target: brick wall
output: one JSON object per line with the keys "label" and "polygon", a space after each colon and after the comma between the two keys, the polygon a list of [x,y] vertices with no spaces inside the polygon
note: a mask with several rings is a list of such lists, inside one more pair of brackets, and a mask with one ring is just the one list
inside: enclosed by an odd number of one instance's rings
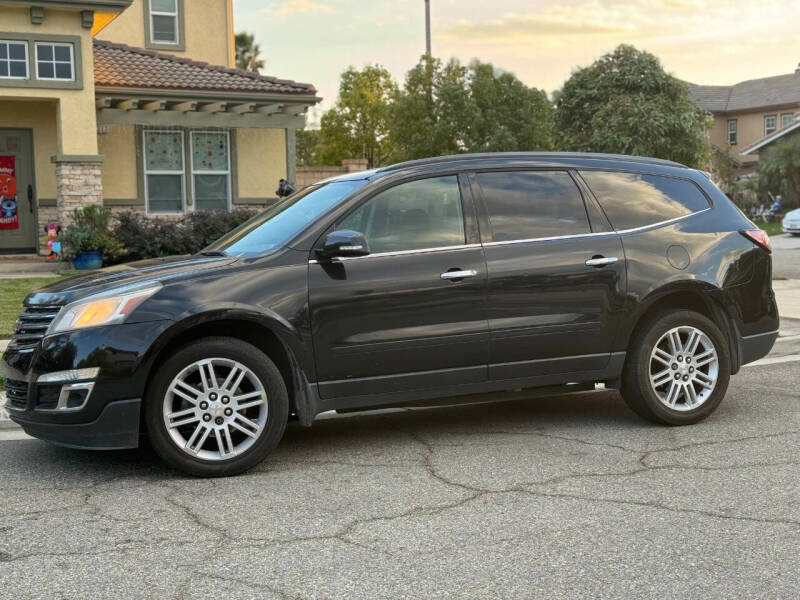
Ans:
{"label": "brick wall", "polygon": [[367,169],[367,163],[366,159],[347,159],[343,161],[341,166],[325,166],[303,167],[297,167],[297,190],[301,189],[319,181],[344,174],[362,171]]}

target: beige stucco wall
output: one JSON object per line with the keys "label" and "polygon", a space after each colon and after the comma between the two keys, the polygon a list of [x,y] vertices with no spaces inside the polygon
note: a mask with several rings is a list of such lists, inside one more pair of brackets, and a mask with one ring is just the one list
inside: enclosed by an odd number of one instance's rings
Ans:
{"label": "beige stucco wall", "polygon": [[[36,34],[45,38],[49,35],[68,35],[80,37],[83,81],[83,89],[77,90],[25,87],[0,87],[0,101],[8,99],[45,100],[57,102],[57,113],[48,112],[47,117],[55,120],[59,148],[51,154],[82,155],[97,155],[96,121],[94,93],[92,39],[90,30],[82,28],[80,11],[64,11],[47,8],[44,23],[40,25],[31,25],[28,8],[0,7],[0,38],[3,32]],[[41,160],[37,146],[37,164]]]}
{"label": "beige stucco wall", "polygon": [[[738,144],[731,149],[737,154],[746,148],[764,137],[764,118],[768,115],[775,115],[777,119],[777,126],[780,130],[781,122],[781,115],[788,113],[800,114],[800,104],[796,108],[744,113],[733,113],[725,115],[715,115],[710,137],[711,143],[723,148],[728,148],[727,137],[727,124],[729,119],[737,119]],[[741,157],[747,160],[748,157]]]}
{"label": "beige stucco wall", "polygon": [[[230,11],[230,0],[183,0],[185,29],[183,33],[184,50],[159,45],[158,51],[182,56],[217,65],[232,66],[233,32]],[[147,47],[149,41],[145,39],[145,4],[149,0],[134,0],[131,6],[101,31],[96,38],[138,47]]]}
{"label": "beige stucco wall", "polygon": [[287,173],[285,133],[285,129],[264,129],[258,128],[248,129],[236,129],[235,137],[236,142],[238,198],[274,198],[279,179],[285,178]]}
{"label": "beige stucco wall", "polygon": [[136,200],[138,196],[138,184],[135,127],[127,125],[123,126],[108,126],[103,128],[98,136],[98,144],[100,153],[104,156],[103,174],[102,178],[104,198],[114,201],[123,200]]}
{"label": "beige stucco wall", "polygon": [[56,103],[52,101],[4,101],[0,97],[0,128],[11,128],[32,129],[33,133],[34,162],[37,198],[56,199],[56,186],[55,169],[49,158],[58,152],[56,120]]}

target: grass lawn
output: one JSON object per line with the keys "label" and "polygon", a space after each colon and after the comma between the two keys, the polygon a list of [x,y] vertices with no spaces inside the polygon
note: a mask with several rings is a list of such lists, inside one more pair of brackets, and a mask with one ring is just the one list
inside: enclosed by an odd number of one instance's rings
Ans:
{"label": "grass lawn", "polygon": [[0,279],[0,339],[9,339],[12,333],[13,325],[22,309],[22,300],[30,293],[54,281],[61,279],[60,275],[59,276],[44,277],[9,279]]}
{"label": "grass lawn", "polygon": [[772,236],[778,235],[782,233],[782,226],[780,222],[758,222],[757,225],[769,235]]}

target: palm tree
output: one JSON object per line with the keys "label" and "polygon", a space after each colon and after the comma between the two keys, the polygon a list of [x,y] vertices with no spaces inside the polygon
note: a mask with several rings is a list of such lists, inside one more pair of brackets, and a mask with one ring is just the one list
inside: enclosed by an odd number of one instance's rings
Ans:
{"label": "palm tree", "polygon": [[264,67],[264,60],[260,59],[260,45],[255,44],[254,35],[246,32],[241,32],[236,34],[235,39],[236,63],[237,68],[249,71],[257,72]]}

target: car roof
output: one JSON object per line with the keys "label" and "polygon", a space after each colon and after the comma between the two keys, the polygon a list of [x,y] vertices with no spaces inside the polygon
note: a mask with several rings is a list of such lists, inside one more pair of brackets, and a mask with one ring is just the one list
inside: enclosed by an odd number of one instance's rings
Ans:
{"label": "car roof", "polygon": [[400,172],[427,171],[452,168],[457,170],[484,167],[498,167],[529,164],[533,165],[581,168],[594,168],[603,167],[613,169],[633,168],[637,170],[668,171],[695,171],[680,163],[663,159],[617,154],[570,152],[498,152],[448,155],[407,161],[356,173],[349,173],[328,179],[321,183],[337,181],[372,180]]}

